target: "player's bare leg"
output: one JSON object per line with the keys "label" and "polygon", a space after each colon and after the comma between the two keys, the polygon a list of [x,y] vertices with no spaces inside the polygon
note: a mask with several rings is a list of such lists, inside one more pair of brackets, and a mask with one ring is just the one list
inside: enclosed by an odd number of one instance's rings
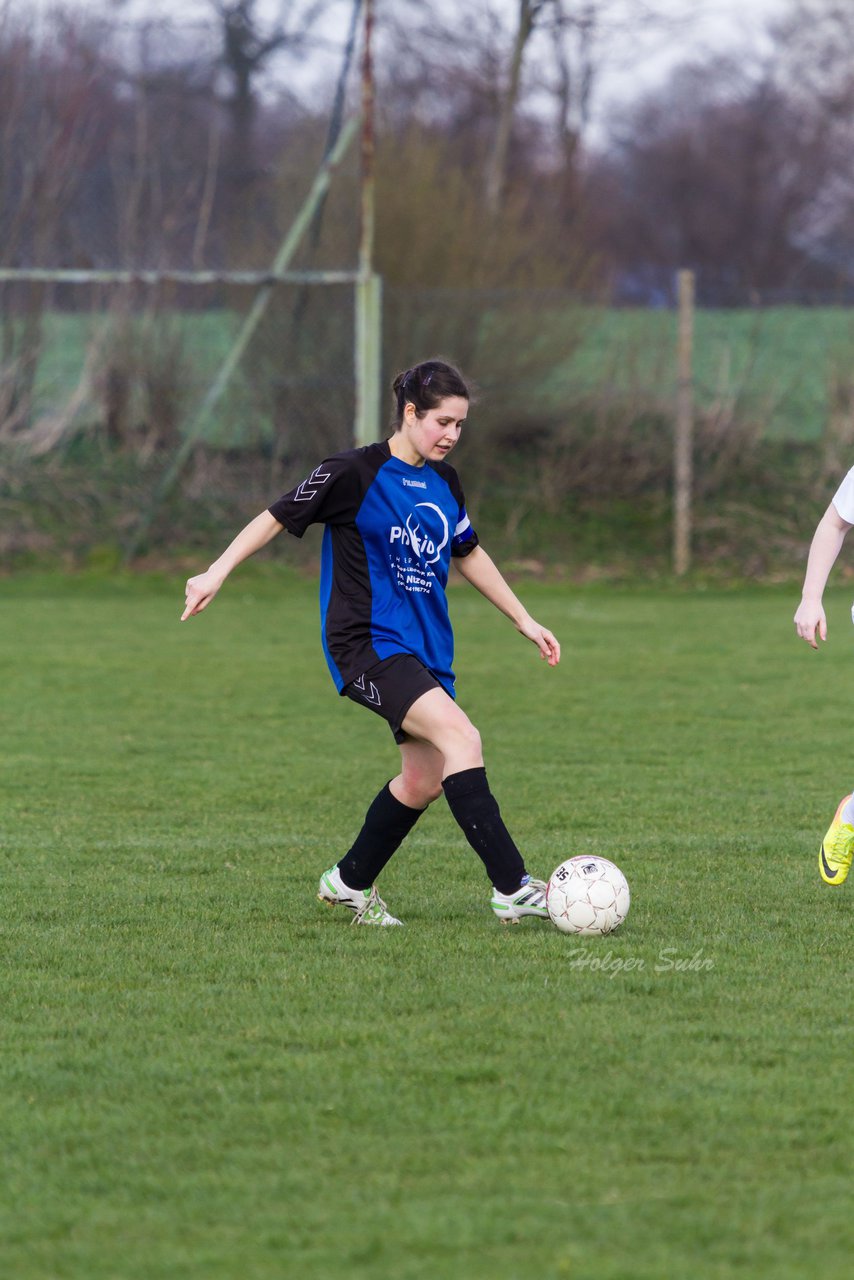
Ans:
{"label": "player's bare leg", "polygon": [[401,773],[388,784],[392,795],[403,804],[414,809],[424,809],[442,794],[444,759],[440,751],[430,743],[409,738],[400,744],[401,760]]}
{"label": "player's bare leg", "polygon": [[442,779],[464,770],[483,767],[481,735],[465,713],[444,690],[436,688],[425,693],[412,704],[402,724],[403,730],[412,738],[434,747],[442,757]]}
{"label": "player's bare leg", "polygon": [[492,905],[496,915],[504,922],[514,923],[527,914],[546,919],[545,882],[532,880],[526,871],[523,859],[500,815],[500,811],[487,781],[480,734],[468,717],[444,690],[434,689],[424,694],[413,703],[403,722],[403,729],[411,738],[435,749],[442,761],[442,786],[451,811],[471,846],[482,860],[494,889]]}

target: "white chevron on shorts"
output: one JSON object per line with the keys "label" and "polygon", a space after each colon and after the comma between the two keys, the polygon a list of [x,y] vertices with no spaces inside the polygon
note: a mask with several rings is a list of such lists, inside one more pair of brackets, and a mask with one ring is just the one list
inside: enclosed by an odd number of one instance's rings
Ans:
{"label": "white chevron on shorts", "polygon": [[371,705],[381,706],[381,699],[377,688],[373,681],[369,681],[370,689],[366,689],[366,675],[364,674],[356,681],[354,681],[354,687],[360,691],[364,697],[366,702]]}
{"label": "white chevron on shorts", "polygon": [[322,471],[321,466],[318,466],[298,487],[294,495],[294,501],[309,501],[316,496],[318,490],[330,477],[331,473]]}

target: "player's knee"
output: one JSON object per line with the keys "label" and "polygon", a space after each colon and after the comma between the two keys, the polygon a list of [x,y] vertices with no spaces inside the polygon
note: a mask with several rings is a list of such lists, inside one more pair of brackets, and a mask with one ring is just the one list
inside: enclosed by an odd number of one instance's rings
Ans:
{"label": "player's knee", "polygon": [[455,753],[470,757],[474,764],[479,763],[482,758],[482,742],[479,730],[466,718],[455,725],[453,734]]}
{"label": "player's knee", "polygon": [[442,794],[441,776],[436,774],[418,770],[404,772],[401,779],[402,801],[410,807],[422,809],[427,807]]}
{"label": "player's knee", "polygon": [[441,779],[442,778],[426,780],[422,783],[420,791],[420,803],[418,807],[426,807],[433,802],[443,794],[442,790]]}

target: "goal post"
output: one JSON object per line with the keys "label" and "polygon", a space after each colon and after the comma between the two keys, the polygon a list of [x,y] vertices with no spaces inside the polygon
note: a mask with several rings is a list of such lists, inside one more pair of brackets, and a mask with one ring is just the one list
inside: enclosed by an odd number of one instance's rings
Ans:
{"label": "goal post", "polygon": [[380,428],[382,364],[382,278],[373,272],[358,278],[355,290],[356,321],[355,328],[355,442],[358,447],[374,441]]}

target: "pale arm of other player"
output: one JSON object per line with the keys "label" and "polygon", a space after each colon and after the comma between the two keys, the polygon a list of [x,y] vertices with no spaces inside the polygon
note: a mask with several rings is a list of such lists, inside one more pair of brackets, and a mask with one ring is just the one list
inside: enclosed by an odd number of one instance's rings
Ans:
{"label": "pale arm of other player", "polygon": [[263,511],[242,530],[218,559],[209,568],[206,572],[189,579],[186,585],[186,602],[181,622],[203,611],[214,598],[228,575],[240,563],[269,543],[284,527],[267,511]]}
{"label": "pale arm of other player", "polygon": [[534,643],[550,666],[556,666],[560,659],[560,645],[554,635],[533,619],[513,592],[488,554],[479,545],[468,555],[454,560],[455,566],[462,576],[513,622],[519,632]]}
{"label": "pale arm of other player", "polygon": [[841,548],[846,535],[852,525],[840,516],[832,502],[817,526],[810,548],[801,601],[794,618],[797,634],[817,650],[816,632],[824,642],[827,638],[827,624],[822,602],[823,593],[829,575]]}

